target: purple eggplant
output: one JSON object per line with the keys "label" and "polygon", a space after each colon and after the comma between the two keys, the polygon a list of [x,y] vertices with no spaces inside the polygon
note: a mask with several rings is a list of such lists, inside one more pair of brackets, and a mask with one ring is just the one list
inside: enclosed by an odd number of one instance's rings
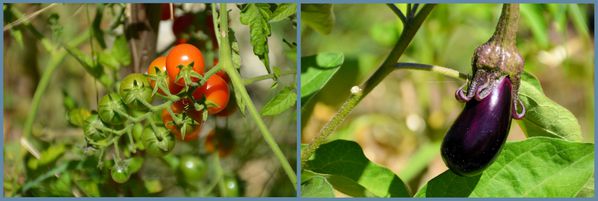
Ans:
{"label": "purple eggplant", "polygon": [[474,176],[479,174],[495,160],[504,144],[508,135],[512,119],[512,111],[513,100],[511,79],[507,76],[503,76],[497,79],[489,79],[489,93],[481,99],[476,98],[467,101],[464,109],[449,130],[445,137],[441,146],[441,154],[444,161],[451,171],[462,176]]}

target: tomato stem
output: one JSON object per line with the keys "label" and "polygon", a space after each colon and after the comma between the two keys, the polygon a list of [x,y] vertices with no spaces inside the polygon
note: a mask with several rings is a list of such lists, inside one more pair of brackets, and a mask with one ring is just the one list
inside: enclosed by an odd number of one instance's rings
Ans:
{"label": "tomato stem", "polygon": [[[271,134],[252,101],[246,90],[241,77],[233,66],[231,46],[229,43],[228,30],[228,19],[227,4],[224,3],[219,5],[220,7],[220,31],[217,35],[221,44],[220,43],[219,53],[221,60],[222,67],[229,76],[234,87],[235,95],[243,101],[246,105],[250,116],[256,123],[265,141],[273,152],[293,186],[295,189],[297,185],[297,180],[295,172],[274,138],[273,138]],[[239,105],[240,111],[244,111],[243,105]]]}

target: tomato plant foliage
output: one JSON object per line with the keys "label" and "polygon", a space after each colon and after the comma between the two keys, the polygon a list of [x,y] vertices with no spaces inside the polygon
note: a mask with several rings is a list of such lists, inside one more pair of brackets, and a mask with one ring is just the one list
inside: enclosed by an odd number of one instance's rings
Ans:
{"label": "tomato plant foliage", "polygon": [[[5,52],[12,52],[4,66],[16,66],[9,74],[20,72],[28,83],[23,89],[11,90],[7,96],[28,98],[29,107],[16,108],[13,103],[7,104],[11,111],[10,126],[5,129],[5,175],[4,192],[7,197],[50,196],[55,197],[185,196],[190,197],[295,196],[296,173],[289,159],[295,155],[295,114],[290,111],[296,103],[296,41],[296,3],[273,3],[267,4],[183,3],[142,4],[108,3],[72,5],[56,4],[5,4],[7,32]],[[265,179],[245,176],[244,169],[255,160],[273,160],[267,164],[250,165],[268,175]],[[270,87],[254,84],[261,81],[273,83]],[[245,25],[251,31],[235,34],[234,30],[243,30]],[[245,72],[258,72],[254,77],[248,77]],[[237,44],[237,37],[250,42]],[[241,51],[255,53],[241,57]],[[286,117],[266,119],[277,114]]]}

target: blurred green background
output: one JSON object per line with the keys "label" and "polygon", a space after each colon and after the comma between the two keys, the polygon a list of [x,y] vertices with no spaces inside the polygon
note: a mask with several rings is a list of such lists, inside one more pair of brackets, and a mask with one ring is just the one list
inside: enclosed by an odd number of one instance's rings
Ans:
{"label": "blurred green background", "polygon": [[[430,72],[408,70],[398,70],[392,73],[361,102],[332,137],[357,141],[369,159],[387,167],[396,173],[415,191],[423,184],[446,169],[439,152],[440,143],[445,133],[461,111],[464,105],[454,99],[454,91],[465,82]],[[538,77],[547,96],[571,111],[579,121],[585,142],[594,142],[594,90],[593,5],[567,4],[521,4],[517,46],[525,61],[525,69]],[[302,143],[308,143],[337,110],[342,102],[348,97],[350,88],[361,83],[370,76],[386,57],[398,39],[403,28],[400,19],[384,4],[342,4],[333,6],[334,21],[331,33],[324,35],[303,24],[301,37],[303,57],[325,52],[342,52],[345,57],[345,62],[329,83],[317,96],[317,102],[312,113],[303,113]],[[471,59],[475,48],[488,40],[493,33],[501,11],[501,4],[441,4],[436,6],[417,33],[399,62],[412,62],[445,66],[471,75]],[[525,138],[517,123],[513,122],[508,140],[519,140]],[[396,4],[404,12],[407,5]]]}

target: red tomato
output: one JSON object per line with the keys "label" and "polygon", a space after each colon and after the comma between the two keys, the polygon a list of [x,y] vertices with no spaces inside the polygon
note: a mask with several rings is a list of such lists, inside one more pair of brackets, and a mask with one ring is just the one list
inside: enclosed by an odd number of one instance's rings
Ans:
{"label": "red tomato", "polygon": [[183,112],[194,120],[199,123],[203,122],[202,117],[202,111],[197,111],[192,104],[193,104],[191,100],[186,98],[181,99],[181,100],[174,102],[172,106],[173,112],[178,113],[183,113]]}
{"label": "red tomato", "polygon": [[201,123],[198,122],[198,123],[193,126],[190,126],[186,128],[186,132],[185,137],[183,140],[181,130],[175,123],[173,118],[170,114],[167,109],[163,109],[161,117],[165,127],[171,132],[175,134],[175,137],[180,140],[186,141],[190,141],[198,139],[201,128]]}
{"label": "red tomato", "polygon": [[[229,101],[230,104],[229,104],[221,111],[215,114],[214,116],[223,117],[229,116],[235,112],[236,112],[237,108],[236,97],[233,95],[231,95]],[[232,90],[230,87],[229,88],[229,90]]]}
{"label": "red tomato", "polygon": [[[159,57],[152,61],[148,68],[147,73],[150,75],[155,75],[166,71],[166,57],[162,56]],[[183,88],[182,86],[176,85],[169,77],[168,82],[168,87],[170,91],[170,93],[174,95],[175,94],[179,93]],[[148,78],[148,80],[152,89],[154,88],[156,84],[155,81]],[[166,94],[160,89],[158,89],[158,93],[159,93],[166,96]]]}
{"label": "red tomato", "polygon": [[[185,82],[183,78],[177,80],[176,78],[181,70],[181,68],[188,68],[193,62],[192,70],[198,73],[203,75],[204,71],[204,59],[201,51],[194,46],[189,44],[181,44],[174,47],[169,53],[166,58],[166,69],[170,79],[175,81],[175,83],[181,86],[185,86]],[[192,81],[196,82],[200,79],[195,78],[191,78]]]}
{"label": "red tomato", "polygon": [[223,110],[227,105],[229,101],[230,95],[228,85],[225,80],[218,76],[219,75],[213,74],[207,81],[203,86],[196,88],[192,95],[196,100],[200,99],[205,95],[206,102],[210,102],[215,104],[218,106],[208,105],[208,114],[215,114]]}

